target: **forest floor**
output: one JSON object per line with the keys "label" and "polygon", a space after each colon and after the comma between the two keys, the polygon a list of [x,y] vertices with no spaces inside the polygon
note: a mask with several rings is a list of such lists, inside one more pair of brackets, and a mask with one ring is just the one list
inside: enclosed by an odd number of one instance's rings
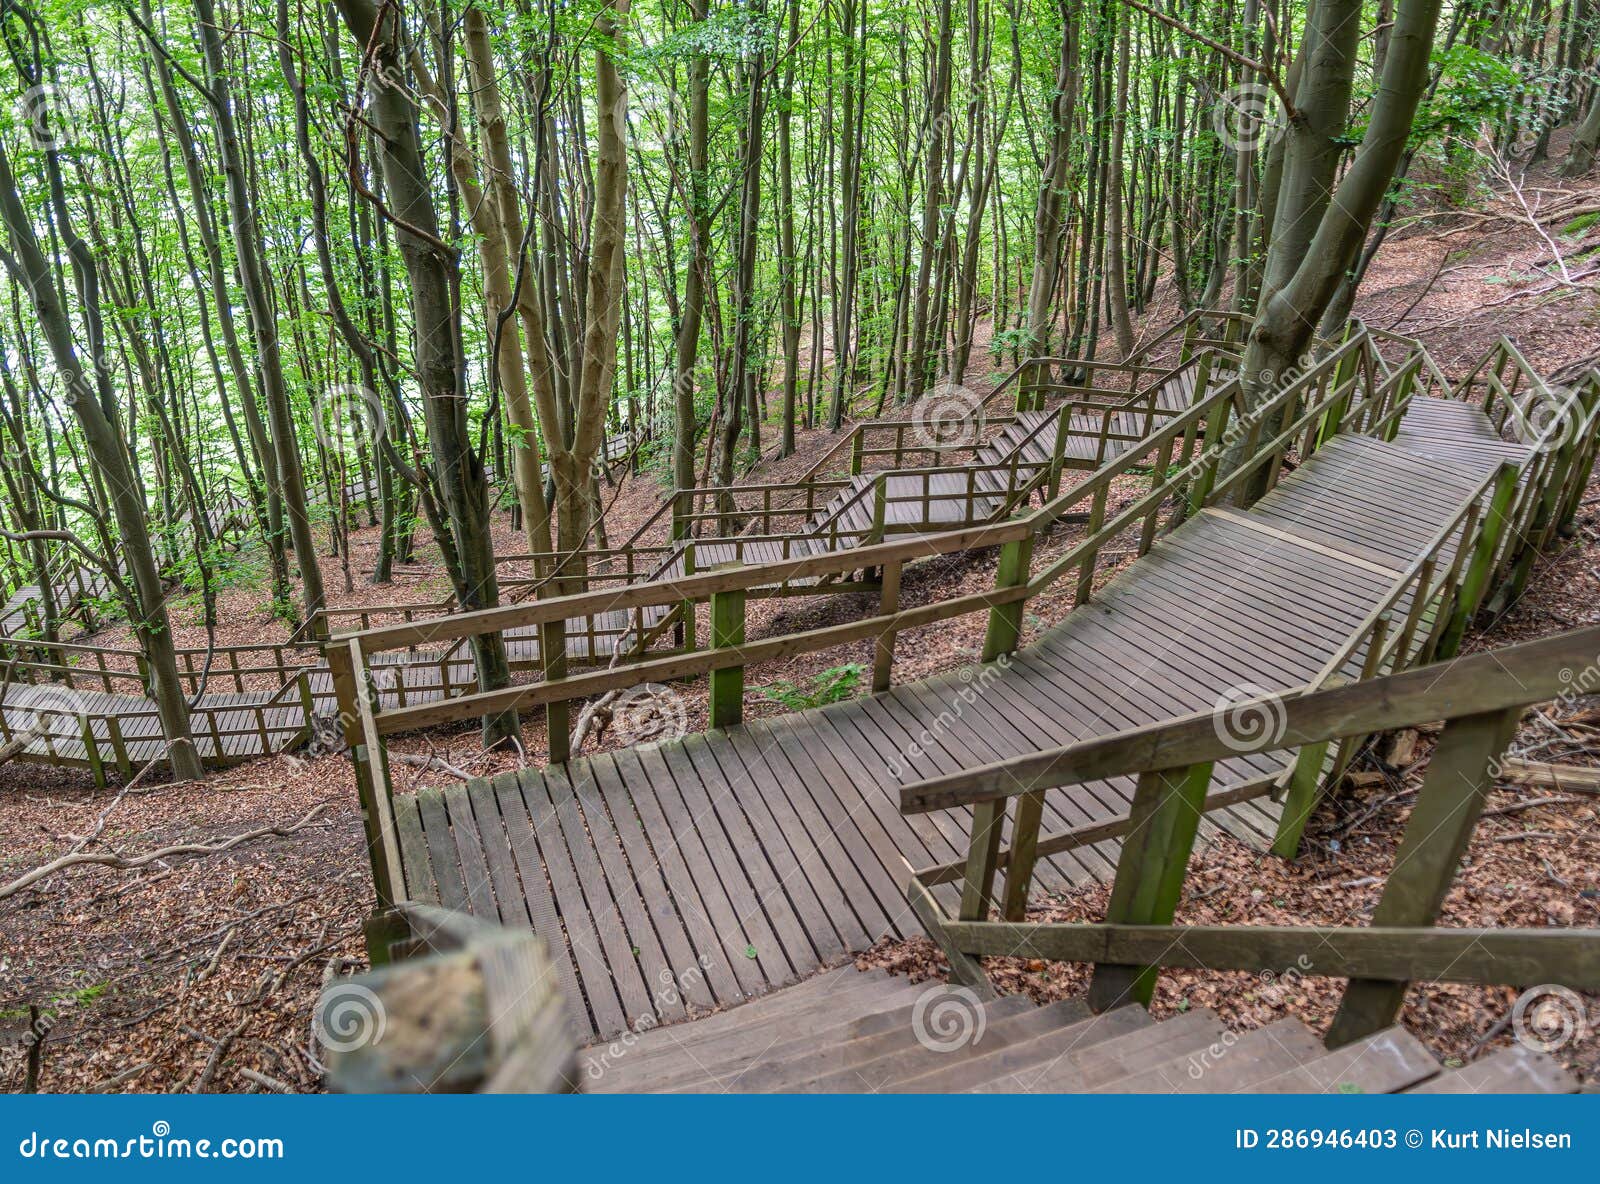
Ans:
{"label": "forest floor", "polygon": [[[53,874],[0,900],[0,1089],[23,1088],[31,1045],[38,1043],[39,1088],[49,1091],[303,1091],[323,1088],[310,1014],[324,979],[366,965],[360,927],[373,902],[350,766],[343,756],[255,762],[187,785],[148,779],[130,790],[95,791],[82,773],[11,764],[0,770],[0,884],[77,849],[134,856],[174,844],[231,845],[225,852],[169,855],[133,871],[88,864]],[[1600,357],[1600,304],[1591,285],[1600,181],[1561,182],[1543,168],[1469,208],[1397,231],[1373,264],[1355,311],[1371,325],[1422,337],[1448,373],[1461,373],[1502,333],[1512,336],[1537,368],[1556,377]],[[1308,832],[1307,854],[1289,864],[1222,839],[1195,853],[1179,920],[1193,922],[1316,924],[1362,923],[1376,902],[1431,748],[1427,731],[1401,767],[1371,766],[1325,804]],[[1443,925],[1600,926],[1600,798],[1501,783],[1445,905]],[[1575,537],[1541,560],[1523,599],[1473,637],[1473,647],[1494,646],[1600,621],[1600,480],[1587,493]],[[1205,1005],[1242,1030],[1291,1013],[1316,1027],[1332,1017],[1342,983],[1315,975],[1314,963],[1271,976],[1170,970],[1160,977],[1158,1015]],[[1513,989],[1431,985],[1411,990],[1401,1021],[1441,1057],[1461,1061],[1508,1042]],[[436,563],[397,567],[393,585],[367,584],[378,532],[365,527],[352,538],[349,589],[337,556],[321,560],[332,605],[438,600],[449,587]],[[768,665],[752,672],[746,712],[778,715],[872,653],[864,643]],[[1532,759],[1600,764],[1600,710],[1592,698],[1528,714],[1514,746]],[[245,563],[221,591],[216,641],[241,645],[288,639],[288,628],[270,613],[259,568]],[[901,636],[894,675],[900,682],[978,658],[983,621],[973,616]],[[855,619],[874,602],[858,596],[751,603],[751,637]],[[929,560],[906,573],[906,604],[992,586],[992,555]],[[1048,1000],[1081,992],[1084,966],[995,960],[990,968],[1001,988]],[[469,729],[405,739],[395,749],[434,756],[473,774],[513,767],[510,755],[482,753]],[[624,480],[606,517],[611,542],[620,542],[658,506],[663,488],[648,474]],[[919,977],[946,973],[930,942],[884,942],[859,959]],[[783,483],[805,471],[835,440],[826,431],[802,432],[795,456],[758,465],[748,479]],[[1588,1030],[1556,1053],[1587,1080],[1600,1080],[1600,997],[1588,997]],[[1106,889],[1094,887],[1036,903],[1041,918],[1079,920],[1099,917]],[[178,643],[205,646],[208,633],[193,599],[173,602]],[[1071,596],[1030,602],[1030,637],[1062,619]],[[707,723],[703,683],[679,685],[691,730]],[[400,791],[439,780],[439,772],[396,764]],[[505,513],[494,516],[497,550],[523,550]],[[1170,299],[1144,316],[1140,330],[1154,334],[1176,315]],[[546,750],[542,720],[525,720],[524,745],[535,755]],[[1064,529],[1039,554],[1045,560],[1071,546],[1079,532]],[[91,639],[104,646],[128,645],[125,631],[109,627]],[[28,1036],[30,1006],[43,1014],[41,1043]],[[1563,250],[1573,284],[1562,282],[1551,251]],[[1131,478],[1113,502],[1137,495]],[[983,392],[994,375],[967,383]]]}

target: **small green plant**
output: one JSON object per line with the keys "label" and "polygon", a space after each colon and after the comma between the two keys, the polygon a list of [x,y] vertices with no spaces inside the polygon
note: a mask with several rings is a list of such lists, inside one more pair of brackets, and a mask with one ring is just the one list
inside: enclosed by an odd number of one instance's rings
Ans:
{"label": "small green plant", "polygon": [[812,677],[808,688],[788,680],[777,680],[760,690],[768,700],[778,703],[793,712],[842,701],[854,697],[859,689],[862,675],[866,668],[863,664],[851,663],[828,669]]}

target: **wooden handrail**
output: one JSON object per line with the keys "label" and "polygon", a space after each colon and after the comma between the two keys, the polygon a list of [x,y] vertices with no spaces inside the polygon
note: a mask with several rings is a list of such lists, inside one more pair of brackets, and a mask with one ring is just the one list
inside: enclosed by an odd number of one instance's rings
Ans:
{"label": "wooden handrail", "polygon": [[1562,695],[1584,668],[1596,668],[1595,685],[1600,686],[1600,625],[1448,662],[1308,694],[1302,688],[1260,696],[1233,708],[1244,714],[1263,707],[1281,711],[1280,725],[1248,739],[1218,730],[1214,711],[1206,711],[1065,746],[1028,754],[901,787],[899,804],[903,813],[920,813],[1012,797],[1037,790],[1298,747],[1317,741],[1418,726],[1444,719],[1536,703]]}

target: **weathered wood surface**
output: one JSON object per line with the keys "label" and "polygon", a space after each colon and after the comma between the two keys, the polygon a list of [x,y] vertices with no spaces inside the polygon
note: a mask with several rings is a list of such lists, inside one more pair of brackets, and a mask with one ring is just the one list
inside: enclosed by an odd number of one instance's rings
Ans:
{"label": "weathered wood surface", "polygon": [[[791,535],[771,538],[714,538],[678,543],[638,584],[666,583],[733,564],[757,565],[838,553],[871,540],[988,523],[1008,512],[1020,490],[1035,488],[1054,460],[1056,412],[1022,413],[994,439],[977,447],[970,464],[906,476],[861,476]],[[164,747],[153,702],[139,694],[136,671],[74,670],[72,687],[0,681],[0,743],[30,729],[39,733],[13,755],[16,760],[90,768],[138,766],[163,757]],[[280,652],[275,665],[248,669],[305,679],[304,693],[288,685],[265,691],[205,692],[194,705],[193,728],[201,758],[209,766],[224,766],[297,748],[312,734],[305,704],[319,717],[339,715],[331,675],[322,661],[295,665]],[[465,642],[371,655],[378,702],[385,709],[422,706],[477,690],[476,670]],[[672,618],[672,610],[659,604],[572,616],[564,622],[564,647],[570,663],[605,667],[616,651],[654,642]],[[1136,448],[1154,421],[1142,411],[1073,414],[1064,449],[1067,462],[1088,466]],[[507,656],[513,670],[540,671],[543,666],[538,625],[505,630]],[[1169,414],[1188,405],[1193,395],[1194,373],[1185,370],[1154,391],[1154,405]],[[826,590],[853,591],[865,585],[832,577],[798,576],[776,590],[786,594],[813,594]],[[20,613],[37,590],[22,589],[5,610],[8,620]],[[884,485],[883,524],[874,520],[873,482]],[[230,670],[218,663],[207,686],[227,686]],[[40,723],[36,707],[43,695],[58,712]],[[96,678],[108,686],[106,693],[82,689]],[[111,693],[112,681],[129,692]]]}
{"label": "weathered wood surface", "polygon": [[[1161,541],[1078,612],[1002,665],[975,666],[868,698],[664,744],[579,760],[560,770],[527,771],[451,796],[433,790],[398,800],[406,889],[511,925],[541,930],[568,959],[588,1030],[607,1036],[626,1027],[657,986],[690,974],[723,1006],[795,980],[886,934],[905,934],[918,926],[903,894],[907,870],[967,859],[970,810],[901,815],[897,787],[971,766],[1213,708],[1245,684],[1265,692],[1301,686],[1329,664],[1492,468],[1463,471],[1394,443],[1345,436],[1329,442],[1247,514],[1203,514]],[[1135,784],[1126,776],[1046,793],[1039,808],[1047,832],[1104,829],[1108,837],[1040,857],[1034,874],[1040,891],[1111,879]],[[1261,848],[1272,842],[1279,807],[1255,794],[1203,818],[1201,838],[1226,831]],[[1283,755],[1219,759],[1208,787],[1211,799],[1286,771]],[[959,911],[958,884],[932,888],[947,913]],[[517,852],[496,877],[491,850]],[[1360,649],[1344,658],[1351,678],[1361,673]]]}
{"label": "weathered wood surface", "polygon": [[1019,995],[979,1002],[943,985],[845,968],[825,972],[752,1004],[689,1025],[640,1033],[580,1050],[576,1062],[585,1089],[597,1093],[841,1092],[846,1093],[1282,1093],[1489,1092],[1572,1093],[1578,1084],[1551,1056],[1519,1047],[1488,1053],[1462,1068],[1447,1070],[1403,1028],[1388,1028],[1331,1052],[1303,1022],[1291,1016],[1247,1032],[1228,1031],[1214,1013],[1199,1007],[1157,1022],[1143,1007],[1122,1007],[1094,1016],[1076,999],[1036,1007]]}

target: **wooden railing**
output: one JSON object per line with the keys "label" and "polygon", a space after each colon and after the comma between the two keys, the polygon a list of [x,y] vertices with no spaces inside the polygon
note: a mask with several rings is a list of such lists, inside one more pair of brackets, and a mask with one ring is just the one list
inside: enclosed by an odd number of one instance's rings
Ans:
{"label": "wooden railing", "polygon": [[[90,769],[98,785],[106,785],[108,768],[115,768],[124,781],[134,775],[141,763],[163,756],[166,746],[159,711],[147,700],[93,707],[79,693],[61,684],[51,684],[44,697],[27,706],[9,703],[0,713],[0,747],[19,739],[27,741],[27,755],[50,763]],[[309,669],[303,669],[266,698],[239,702],[200,704],[189,711],[191,733],[202,761],[208,764],[227,764],[286,751],[310,738],[315,704]]]}
{"label": "wooden railing", "polygon": [[[1299,462],[1339,431],[1391,434],[1414,391],[1417,362],[1409,362],[1378,382],[1367,335],[1358,332],[1292,381],[1253,415],[1236,417],[1238,377],[1222,383],[1140,443],[1033,511],[1008,521],[862,545],[781,562],[729,568],[412,623],[392,625],[334,638],[328,649],[342,720],[351,739],[379,885],[390,883],[382,865],[395,866],[384,740],[397,733],[511,711],[543,708],[554,762],[565,760],[569,702],[636,685],[706,675],[722,686],[738,686],[747,665],[863,641],[874,642],[873,690],[890,687],[897,634],[980,611],[988,616],[984,660],[1015,650],[1021,638],[1025,602],[1069,579],[1077,605],[1088,602],[1097,576],[1125,554],[1106,555],[1106,544],[1126,532],[1142,555],[1160,534],[1234,492],[1218,475],[1223,454],[1240,432],[1252,449],[1249,464],[1267,469],[1272,482],[1292,458]],[[388,650],[440,646],[494,631],[538,632],[545,654],[562,653],[565,622],[606,613],[678,609],[693,637],[693,619],[702,607],[709,612],[711,647],[696,652],[651,656],[580,674],[546,668],[544,680],[401,707],[385,706],[370,692],[372,657]],[[866,618],[783,636],[744,640],[745,599],[752,589],[798,586],[858,570],[880,572],[878,612]],[[932,556],[997,549],[1000,553],[996,584],[990,591],[953,595],[909,608],[899,602],[904,565]],[[1037,574],[1029,569],[1035,543],[1064,520],[1087,523],[1087,537]],[[1111,516],[1111,482],[1141,474],[1149,481],[1149,492]],[[726,726],[739,718],[739,697],[713,693],[711,726]],[[1264,424],[1286,425],[1269,438]]]}
{"label": "wooden railing", "polygon": [[[1328,1037],[1329,1046],[1342,1045],[1392,1024],[1410,980],[1526,984],[1554,981],[1577,989],[1600,989],[1600,931],[1432,928],[1524,707],[1600,681],[1600,626],[1333,689],[1303,689],[1238,707],[1270,713],[1279,725],[1246,738],[1219,725],[1212,712],[1194,715],[905,786],[900,809],[908,814],[970,806],[972,825],[968,858],[953,873],[935,868],[912,875],[907,895],[956,973],[979,990],[988,985],[976,958],[997,955],[1094,963],[1088,1003],[1096,1010],[1150,1000],[1160,966],[1265,972],[1300,966],[1312,974],[1351,979]],[[1370,927],[1174,925],[1189,860],[1216,763],[1252,753],[1315,752],[1383,730],[1445,722]],[[1052,788],[1127,776],[1138,778],[1128,816],[1096,826],[1081,842],[1121,837],[1124,842],[1102,923],[1031,924],[1024,914],[1036,859],[1068,847],[1038,838],[1039,803]],[[962,881],[961,908],[951,917],[937,904],[932,887],[954,879]],[[1010,848],[1000,849],[1000,830],[1013,797],[1017,801]],[[1003,869],[1004,889],[996,893],[995,877]]]}

